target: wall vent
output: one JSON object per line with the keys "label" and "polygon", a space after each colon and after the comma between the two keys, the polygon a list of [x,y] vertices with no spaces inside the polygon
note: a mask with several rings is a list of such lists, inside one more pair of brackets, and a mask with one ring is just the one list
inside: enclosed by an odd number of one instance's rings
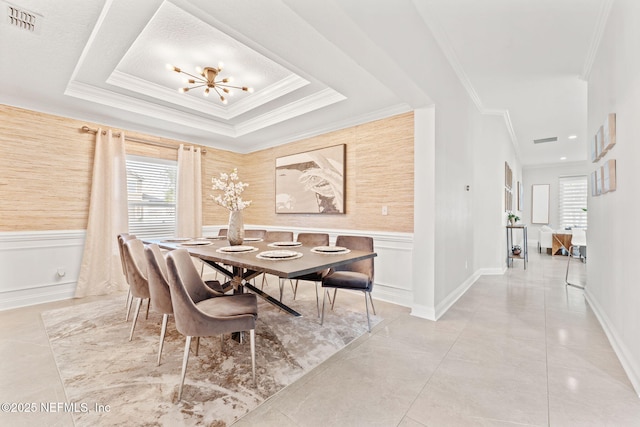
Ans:
{"label": "wall vent", "polygon": [[534,145],[535,144],[546,143],[552,142],[555,142],[559,139],[556,137],[551,137],[547,138],[537,139],[533,140]]}
{"label": "wall vent", "polygon": [[36,13],[27,10],[18,6],[6,3],[6,22],[13,27],[35,33],[39,33],[40,27],[42,23],[42,16]]}

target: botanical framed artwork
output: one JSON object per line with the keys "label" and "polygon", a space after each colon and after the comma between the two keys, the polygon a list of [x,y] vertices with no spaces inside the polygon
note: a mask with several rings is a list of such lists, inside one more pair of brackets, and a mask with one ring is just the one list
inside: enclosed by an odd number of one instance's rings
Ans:
{"label": "botanical framed artwork", "polygon": [[345,160],[346,144],[329,147],[277,158],[275,168],[275,199],[276,203],[275,208],[276,213],[318,214],[340,214],[345,213]]}
{"label": "botanical framed artwork", "polygon": [[603,151],[608,152],[616,143],[616,113],[609,113],[603,127]]}
{"label": "botanical framed artwork", "polygon": [[616,159],[610,159],[602,165],[601,169],[602,189],[602,194],[606,193],[611,192],[616,190]]}

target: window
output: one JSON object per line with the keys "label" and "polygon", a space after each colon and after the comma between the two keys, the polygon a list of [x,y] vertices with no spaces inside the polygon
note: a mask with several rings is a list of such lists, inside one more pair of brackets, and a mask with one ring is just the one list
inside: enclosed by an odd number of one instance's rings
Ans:
{"label": "window", "polygon": [[559,214],[560,224],[562,228],[572,227],[573,228],[587,228],[587,214],[586,210],[587,206],[588,181],[587,176],[573,176],[569,177],[559,177]]}
{"label": "window", "polygon": [[177,162],[152,158],[127,155],[126,159],[129,220],[129,232],[139,238],[151,238],[170,237],[175,234],[176,202],[176,184]]}

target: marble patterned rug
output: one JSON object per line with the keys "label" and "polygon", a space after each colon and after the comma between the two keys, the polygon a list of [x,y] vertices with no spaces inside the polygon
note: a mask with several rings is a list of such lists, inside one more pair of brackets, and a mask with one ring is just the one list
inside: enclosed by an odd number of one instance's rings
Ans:
{"label": "marble patterned rug", "polygon": [[[109,297],[100,301],[44,312],[42,317],[65,390],[67,402],[74,404],[73,417],[76,426],[116,425],[137,426],[167,425],[178,426],[228,426],[284,387],[290,384],[368,330],[363,298],[359,295],[340,294],[334,312],[326,314],[324,326],[320,326],[315,303],[315,295],[312,291],[306,297],[299,295],[296,301],[287,301],[304,315],[296,318],[259,299],[259,316],[256,332],[256,388],[252,383],[249,345],[236,343],[227,334],[222,344],[220,337],[201,338],[198,357],[194,355],[195,339],[192,346],[182,399],[176,402],[185,338],[177,332],[172,317],[169,322],[161,366],[155,366],[162,316],[151,311],[147,320],[141,312],[132,342],[128,341],[131,319],[125,323],[125,296]],[[372,315],[372,326],[382,319]],[[350,298],[358,298],[351,304],[343,304]]]}

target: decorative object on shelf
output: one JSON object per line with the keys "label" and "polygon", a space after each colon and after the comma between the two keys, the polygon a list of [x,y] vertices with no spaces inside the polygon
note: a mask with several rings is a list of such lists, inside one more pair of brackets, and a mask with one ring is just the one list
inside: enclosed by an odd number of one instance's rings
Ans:
{"label": "decorative object on shelf", "polygon": [[517,256],[521,254],[521,247],[518,245],[514,245],[512,248],[512,254],[515,256]]}
{"label": "decorative object on shelf", "polygon": [[241,194],[249,184],[240,181],[236,167],[230,174],[224,173],[220,173],[220,178],[212,178],[213,190],[219,190],[223,193],[215,196],[211,195],[212,198],[216,203],[230,211],[227,238],[231,245],[242,245],[244,238],[244,228],[242,210],[250,205],[251,201],[241,199]]}
{"label": "decorative object on shelf", "polygon": [[203,95],[208,96],[211,90],[215,91],[223,104],[227,104],[228,101],[225,95],[232,95],[231,89],[236,89],[251,93],[253,92],[253,88],[244,86],[236,86],[228,84],[233,81],[233,77],[219,78],[219,75],[222,70],[221,62],[217,67],[206,67],[203,69],[199,67],[195,68],[200,76],[191,74],[175,66],[168,64],[167,68],[180,74],[184,74],[192,78],[186,80],[186,83],[194,86],[183,87],[178,90],[183,93],[196,88],[205,87]]}
{"label": "decorative object on shelf", "polygon": [[513,226],[516,224],[516,222],[520,220],[520,219],[516,214],[512,212],[508,212],[508,213],[507,217],[512,227]]}

